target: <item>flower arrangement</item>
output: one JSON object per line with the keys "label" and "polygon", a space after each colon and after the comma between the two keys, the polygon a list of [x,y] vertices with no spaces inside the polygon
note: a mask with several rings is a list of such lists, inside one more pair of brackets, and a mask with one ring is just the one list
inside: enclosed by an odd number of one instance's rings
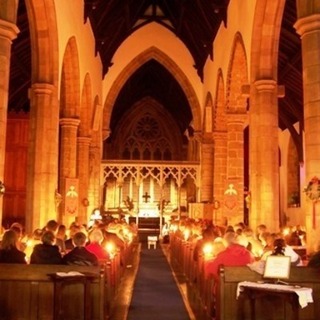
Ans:
{"label": "flower arrangement", "polygon": [[317,177],[313,177],[309,182],[307,186],[306,187],[305,186],[303,191],[310,200],[315,201],[315,202],[320,200],[320,181]]}

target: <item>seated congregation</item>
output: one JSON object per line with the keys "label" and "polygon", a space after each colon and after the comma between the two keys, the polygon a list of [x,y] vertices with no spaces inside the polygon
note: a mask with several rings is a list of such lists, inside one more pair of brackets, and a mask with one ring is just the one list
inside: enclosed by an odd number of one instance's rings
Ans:
{"label": "seated congregation", "polygon": [[[1,235],[0,254],[0,299],[1,303],[0,314],[0,319],[81,319],[100,320],[108,318],[111,311],[111,306],[117,294],[124,271],[131,261],[137,238],[137,229],[132,225],[115,219],[106,223],[98,221],[89,229],[74,223],[68,229],[53,220],[49,221],[44,228],[35,230],[31,235],[24,234],[23,228],[19,223],[15,223]],[[19,296],[19,308],[15,305]]]}
{"label": "seated congregation", "polygon": [[[238,284],[244,281],[264,282],[263,271],[268,256],[287,256],[291,262],[291,273],[287,283],[302,287],[307,287],[313,290],[313,303],[300,310],[300,319],[316,319],[320,311],[320,279],[319,275],[320,269],[319,259],[320,251],[312,255],[307,255],[305,246],[307,235],[301,226],[280,230],[276,233],[270,232],[265,225],[259,225],[256,231],[242,223],[232,226],[216,226],[210,221],[205,220],[197,221],[186,218],[180,221],[172,222],[170,229],[170,249],[172,262],[180,266],[186,278],[189,301],[193,308],[203,310],[203,319],[250,319],[250,304],[246,301],[244,310],[241,300],[237,298]],[[276,302],[271,295],[256,303],[257,313],[256,319],[291,319],[292,311],[290,305],[280,296]],[[266,313],[263,304],[269,306],[270,312]]]}

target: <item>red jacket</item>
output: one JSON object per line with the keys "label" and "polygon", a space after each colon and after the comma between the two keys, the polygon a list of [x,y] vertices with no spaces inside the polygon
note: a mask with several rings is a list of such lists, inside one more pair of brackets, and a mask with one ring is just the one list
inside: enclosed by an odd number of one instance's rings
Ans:
{"label": "red jacket", "polygon": [[218,278],[218,271],[219,265],[232,266],[244,266],[254,262],[254,258],[251,252],[246,249],[245,247],[238,244],[233,243],[228,246],[225,250],[219,253],[215,259],[208,261],[205,265],[205,273],[208,277],[212,275],[216,278]]}

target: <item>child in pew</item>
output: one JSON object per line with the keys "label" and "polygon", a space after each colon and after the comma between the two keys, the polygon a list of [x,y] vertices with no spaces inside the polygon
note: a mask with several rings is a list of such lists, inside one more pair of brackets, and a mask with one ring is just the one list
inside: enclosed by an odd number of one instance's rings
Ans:
{"label": "child in pew", "polygon": [[7,230],[4,234],[1,242],[0,251],[0,263],[11,263],[26,264],[25,253],[24,253],[17,248],[18,236],[16,232],[12,230]]}

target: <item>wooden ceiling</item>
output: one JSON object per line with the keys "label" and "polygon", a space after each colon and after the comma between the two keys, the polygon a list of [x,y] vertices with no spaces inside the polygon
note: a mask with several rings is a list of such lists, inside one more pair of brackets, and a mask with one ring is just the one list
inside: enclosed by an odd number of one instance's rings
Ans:
{"label": "wooden ceiling", "polygon": [[[128,36],[138,29],[151,22],[159,23],[170,30],[185,43],[194,60],[194,65],[201,80],[203,76],[203,67],[208,57],[214,60],[212,43],[221,24],[227,24],[227,9],[229,0],[95,0],[84,0],[85,21],[90,20],[96,40],[96,52],[100,54],[103,64],[102,79],[112,65],[113,56],[120,45]],[[286,87],[286,96],[279,99],[279,127],[283,130],[288,127],[297,144],[301,139],[301,134],[292,128],[294,123],[299,122],[302,129],[303,126],[301,42],[293,27],[296,20],[296,0],[287,0],[285,8],[280,38],[278,66],[278,83]],[[150,61],[134,74],[125,85],[121,92],[126,97],[118,96],[111,125],[115,125],[126,110],[125,106],[129,107],[144,96],[149,95],[160,101],[173,115],[182,131],[188,126],[191,120],[190,107],[174,77],[155,61]],[[31,84],[31,56],[29,27],[24,0],[19,0],[18,25],[20,32],[17,39],[13,41],[9,89],[9,110],[29,112],[28,90]]]}
{"label": "wooden ceiling", "polygon": [[112,66],[112,59],[116,50],[127,37],[138,29],[151,22],[155,22],[160,24],[167,28],[179,37],[189,50],[194,60],[194,65],[200,77],[203,78],[203,67],[208,56],[213,57],[213,49],[212,44],[222,21],[226,24],[227,20],[227,8],[230,0],[194,0],[190,1],[186,0],[141,0],[137,1],[131,0],[85,0],[85,19],[89,18],[91,23],[96,40],[96,51],[100,53],[103,61],[103,76],[107,73],[108,69]]}

